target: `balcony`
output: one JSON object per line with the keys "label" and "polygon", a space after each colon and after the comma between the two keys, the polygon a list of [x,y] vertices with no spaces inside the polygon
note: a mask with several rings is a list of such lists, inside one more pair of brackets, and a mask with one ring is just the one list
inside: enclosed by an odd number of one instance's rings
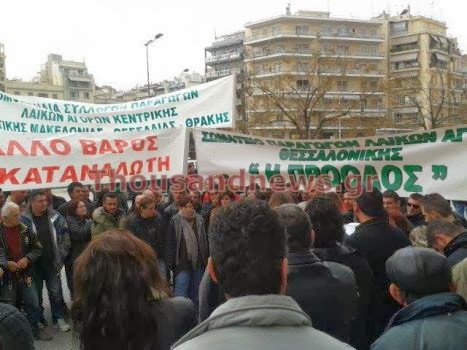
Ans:
{"label": "balcony", "polygon": [[230,53],[219,55],[208,57],[206,57],[206,63],[213,63],[225,61],[236,60],[240,59],[240,53],[236,52],[237,53]]}
{"label": "balcony", "polygon": [[248,37],[245,40],[245,45],[250,45],[260,43],[266,41],[284,38],[293,38],[314,39],[316,38],[316,34],[308,32],[298,33],[295,31],[280,31],[282,32],[270,33],[264,35],[262,34],[254,36]]}
{"label": "balcony", "polygon": [[383,60],[385,55],[383,54],[385,53],[378,52],[374,52],[348,51],[344,51],[338,52],[332,51],[320,50],[319,53],[321,57],[338,58],[349,58],[364,59],[379,60]]}
{"label": "balcony", "polygon": [[207,72],[206,74],[206,78],[215,78],[227,76],[235,73],[239,74],[240,73],[240,69],[238,68],[233,69],[226,70]]}
{"label": "balcony", "polygon": [[339,70],[335,70],[331,71],[330,70],[321,72],[320,74],[326,76],[338,76],[357,77],[361,77],[359,76],[368,77],[384,77],[385,75],[383,71],[375,70],[377,71],[366,71],[354,69],[350,69],[343,71]]}
{"label": "balcony", "polygon": [[312,57],[312,53],[311,50],[294,50],[278,49],[276,50],[255,52],[254,54],[248,55],[244,62],[260,61],[270,59],[287,56],[296,57]]}
{"label": "balcony", "polygon": [[362,34],[350,32],[345,33],[343,32],[321,32],[319,37],[323,40],[347,40],[352,41],[375,42],[384,42],[384,37],[380,35]]}

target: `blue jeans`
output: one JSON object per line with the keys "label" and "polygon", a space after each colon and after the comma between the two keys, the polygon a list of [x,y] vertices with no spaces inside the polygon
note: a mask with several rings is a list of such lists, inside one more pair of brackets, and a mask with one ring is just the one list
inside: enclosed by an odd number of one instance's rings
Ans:
{"label": "blue jeans", "polygon": [[195,310],[198,310],[199,300],[199,286],[201,282],[204,272],[203,268],[199,268],[192,270],[184,270],[179,272],[175,277],[175,281],[174,292],[175,296],[181,296],[189,298],[193,303],[195,307]]}
{"label": "blue jeans", "polygon": [[53,323],[57,323],[57,319],[64,317],[64,303],[62,293],[60,275],[61,274],[57,273],[53,267],[46,271],[43,267],[37,266],[34,271],[34,282],[36,285],[37,293],[39,301],[40,309],[40,321],[45,320],[44,315],[44,310],[43,306],[42,293],[44,282],[45,282],[47,289],[51,307],[52,319]]}
{"label": "blue jeans", "polygon": [[32,328],[33,334],[37,334],[39,330],[38,323],[40,319],[40,315],[41,311],[39,307],[39,301],[34,283],[28,285],[24,282],[20,281],[17,285],[18,291],[18,296],[22,301],[24,310],[26,313],[27,318]]}

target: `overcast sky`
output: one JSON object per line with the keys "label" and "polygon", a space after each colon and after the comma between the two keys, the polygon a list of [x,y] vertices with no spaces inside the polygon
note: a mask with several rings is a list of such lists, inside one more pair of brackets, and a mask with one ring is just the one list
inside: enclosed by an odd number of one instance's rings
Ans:
{"label": "overcast sky", "polygon": [[[20,78],[27,80],[33,79],[50,52],[60,54],[66,59],[85,60],[90,73],[94,75],[97,85],[109,84],[119,89],[127,89],[146,82],[146,60],[144,43],[158,32],[164,33],[163,37],[149,47],[151,81],[159,81],[177,76],[186,68],[204,73],[204,47],[209,46],[215,35],[240,30],[246,22],[284,13],[288,0],[199,0],[170,0],[166,1],[150,0],[80,0],[76,1],[60,0],[12,0],[0,2],[0,40],[5,46],[7,79]],[[421,13],[447,22],[449,33],[459,39],[461,50],[467,54],[467,1],[463,0],[312,0],[291,0],[292,13],[301,10],[330,10],[331,16],[367,18],[389,10],[391,14],[399,14],[410,2],[413,15]]]}

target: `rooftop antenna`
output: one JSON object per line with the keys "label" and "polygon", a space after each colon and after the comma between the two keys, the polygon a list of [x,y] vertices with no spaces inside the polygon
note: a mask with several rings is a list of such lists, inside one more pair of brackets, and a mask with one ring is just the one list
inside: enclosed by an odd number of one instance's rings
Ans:
{"label": "rooftop antenna", "polygon": [[288,3],[288,4],[286,8],[286,14],[287,16],[291,16],[291,3]]}
{"label": "rooftop antenna", "polygon": [[431,13],[430,14],[430,18],[433,19],[434,15],[434,9],[435,1],[433,0],[429,3],[430,5],[430,9]]}

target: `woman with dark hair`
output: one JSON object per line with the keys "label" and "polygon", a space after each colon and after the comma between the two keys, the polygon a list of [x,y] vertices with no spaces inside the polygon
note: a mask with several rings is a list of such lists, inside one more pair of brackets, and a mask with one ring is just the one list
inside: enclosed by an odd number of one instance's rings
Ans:
{"label": "woman with dark hair", "polygon": [[116,350],[168,350],[173,343],[191,329],[195,323],[195,311],[191,302],[184,298],[170,298],[169,289],[160,275],[155,254],[151,247],[126,230],[113,230],[102,234],[92,241],[75,263],[75,298],[72,309],[73,323],[79,337],[82,350],[109,349]]}
{"label": "woman with dark hair", "polygon": [[174,277],[174,292],[176,296],[180,296],[189,297],[193,302],[197,310],[198,307],[198,290],[207,262],[209,256],[208,241],[204,221],[201,215],[196,213],[191,202],[188,198],[183,198],[180,203],[180,209],[178,214],[174,215],[170,221],[167,233],[167,264]]}
{"label": "woman with dark hair", "polygon": [[71,201],[67,207],[66,212],[66,219],[68,226],[71,245],[70,251],[65,263],[67,282],[71,295],[73,296],[73,264],[77,257],[82,253],[89,243],[91,239],[91,228],[92,220],[88,218],[88,213],[86,205],[83,201]]}
{"label": "woman with dark hair", "polygon": [[214,221],[214,220],[220,207],[228,206],[236,200],[236,197],[234,193],[230,191],[225,191],[218,196],[217,205],[211,211],[209,223],[215,222]]}
{"label": "woman with dark hair", "polygon": [[311,199],[307,205],[305,211],[308,215],[310,219],[315,237],[313,252],[323,260],[336,262],[347,266],[353,270],[360,295],[358,312],[357,317],[351,326],[351,339],[350,343],[359,350],[368,348],[371,342],[368,338],[367,331],[368,313],[370,307],[373,284],[373,273],[366,259],[360,255],[356,250],[343,244],[345,234],[343,226],[344,222],[340,211],[334,199],[324,196],[319,196]]}
{"label": "woman with dark hair", "polygon": [[283,192],[273,192],[271,195],[269,202],[269,206],[273,209],[281,205],[286,204],[291,204],[296,202],[291,192],[287,192],[281,191]]}

